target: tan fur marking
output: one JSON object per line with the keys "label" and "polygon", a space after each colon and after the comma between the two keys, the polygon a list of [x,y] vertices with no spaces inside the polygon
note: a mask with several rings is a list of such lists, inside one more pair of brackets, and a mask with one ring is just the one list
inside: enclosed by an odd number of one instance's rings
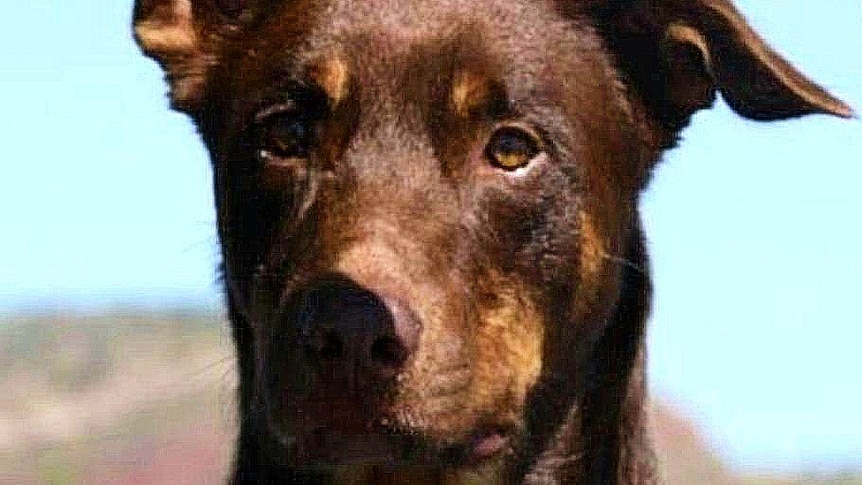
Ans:
{"label": "tan fur marking", "polygon": [[483,76],[473,72],[466,71],[458,73],[454,80],[451,93],[451,99],[456,113],[462,117],[468,117],[473,109],[478,106],[487,98],[489,91],[487,81]]}
{"label": "tan fur marking", "polygon": [[167,54],[196,51],[198,45],[198,41],[193,22],[192,8],[190,0],[176,0],[171,11],[163,7],[156,10],[150,19],[140,21],[133,27],[142,47],[148,52],[159,54]]}
{"label": "tan fur marking", "polygon": [[[476,338],[477,358],[474,388],[479,409],[493,409],[503,403],[523,403],[527,393],[538,380],[542,366],[542,352],[544,341],[544,325],[528,294],[516,284],[501,277],[492,277],[492,283],[486,288],[494,294],[494,304],[488,308],[480,308]],[[520,413],[522,409],[509,409]]]}
{"label": "tan fur marking", "polygon": [[201,93],[201,88],[204,83],[207,67],[215,62],[213,56],[207,52],[199,36],[193,13],[191,0],[166,0],[147,12],[145,17],[137,18],[135,23],[134,30],[137,41],[145,53],[156,60],[164,67],[169,83],[174,108],[181,110],[192,109]]}
{"label": "tan fur marking", "polygon": [[309,70],[309,76],[324,90],[334,106],[340,104],[348,94],[349,78],[349,71],[347,66],[339,57],[333,57],[322,61],[312,66]]}
{"label": "tan fur marking", "polygon": [[445,485],[500,485],[507,483],[504,478],[503,474],[505,470],[501,459],[496,459],[473,468],[468,468],[453,470],[444,470],[441,479],[439,483]]}
{"label": "tan fur marking", "polygon": [[585,211],[581,211],[578,216],[581,233],[581,281],[591,281],[601,269],[603,265],[603,260],[607,258],[607,251],[601,237],[590,216]]}

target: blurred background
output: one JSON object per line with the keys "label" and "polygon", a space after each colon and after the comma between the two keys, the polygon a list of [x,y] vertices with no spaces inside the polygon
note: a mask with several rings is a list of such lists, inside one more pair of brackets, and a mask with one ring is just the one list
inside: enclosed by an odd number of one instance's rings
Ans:
{"label": "blurred background", "polygon": [[[234,424],[232,347],[223,315],[215,268],[218,262],[208,161],[190,122],[168,110],[161,71],[139,54],[130,36],[131,1],[8,2],[0,19],[0,228],[0,484],[111,483],[122,484],[217,483],[228,465]],[[723,104],[697,115],[680,148],[668,154],[643,202],[657,292],[650,328],[650,376],[657,441],[669,484],[719,484],[862,483],[862,366],[859,359],[862,325],[858,301],[862,294],[862,123],[819,116],[767,125],[738,119]],[[857,109],[862,111],[862,1],[850,0],[821,2],[736,0],[752,24],[799,68]]]}

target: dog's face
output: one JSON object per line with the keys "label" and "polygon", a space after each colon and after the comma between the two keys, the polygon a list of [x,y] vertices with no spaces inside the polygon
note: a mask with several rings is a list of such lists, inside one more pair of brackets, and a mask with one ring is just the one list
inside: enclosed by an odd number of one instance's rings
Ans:
{"label": "dog's face", "polygon": [[[169,70],[175,105],[193,115],[212,154],[225,275],[236,331],[249,424],[279,461],[299,468],[361,463],[466,469],[503,461],[526,447],[540,447],[537,420],[561,421],[586,388],[596,344],[617,316],[623,292],[647,293],[646,287],[626,288],[624,271],[644,272],[635,201],[662,149],[672,144],[680,127],[721,88],[742,114],[768,119],[819,111],[846,115],[846,108],[759,47],[759,41],[723,2],[693,2],[689,10],[649,6],[649,2],[549,1],[317,1],[203,2],[141,1],[136,8],[138,41]],[[761,70],[765,85],[741,86],[726,79],[730,53]],[[697,9],[737,35],[738,45],[712,45],[697,21]],[[757,89],[778,93],[766,103]]]}
{"label": "dog's face", "polygon": [[[490,18],[475,18],[476,5],[396,5],[384,12],[371,1],[359,6],[335,2],[298,34],[290,7],[244,39],[213,74],[213,89],[220,94],[206,110],[204,132],[212,144],[220,188],[217,192],[229,276],[248,313],[261,366],[259,395],[273,430],[297,446],[298,455],[307,460],[390,459],[390,448],[377,443],[381,432],[398,437],[409,434],[432,462],[439,453],[471,459],[507,450],[511,434],[523,430],[526,398],[540,377],[545,359],[574,364],[600,330],[615,300],[615,261],[642,174],[628,159],[641,148],[633,141],[643,138],[595,36],[588,29],[564,22],[533,6],[489,4]],[[595,79],[579,89],[565,89],[573,79]],[[507,18],[523,19],[503,27]]]}

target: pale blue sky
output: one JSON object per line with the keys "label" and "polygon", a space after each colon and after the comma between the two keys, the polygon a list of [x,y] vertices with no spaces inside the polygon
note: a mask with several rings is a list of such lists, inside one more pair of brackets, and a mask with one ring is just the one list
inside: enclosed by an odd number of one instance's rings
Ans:
{"label": "pale blue sky", "polygon": [[[656,281],[655,309],[650,328],[650,373],[656,393],[674,398],[704,426],[724,456],[737,468],[779,470],[862,468],[862,316],[858,307],[862,294],[862,122],[819,117],[764,125],[735,118],[723,105],[697,116],[681,147],[669,154],[643,201]],[[25,310],[81,311],[131,304],[217,304],[216,255],[208,161],[188,120],[168,111],[161,76],[155,64],[140,57],[128,34],[131,1],[51,0],[44,2],[8,2],[0,19],[0,135],[4,152],[0,166],[0,317]],[[862,1],[746,0],[737,3],[769,41],[816,80],[862,111]]]}

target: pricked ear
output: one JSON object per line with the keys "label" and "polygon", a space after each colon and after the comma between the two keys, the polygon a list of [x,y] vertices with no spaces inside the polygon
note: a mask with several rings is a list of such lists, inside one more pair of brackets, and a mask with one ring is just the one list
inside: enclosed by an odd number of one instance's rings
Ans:
{"label": "pricked ear", "polygon": [[853,115],[851,108],[808,79],[768,46],[753,30],[728,0],[587,0],[578,7],[567,6],[567,10],[586,11],[614,54],[626,80],[640,95],[644,103],[668,129],[677,130],[685,126],[695,111],[711,106],[717,89],[729,104],[739,115],[758,120],[775,120],[817,113],[848,117]]}
{"label": "pricked ear", "polygon": [[238,20],[248,8],[249,0],[136,0],[133,17],[135,39],[145,54],[158,62],[164,70],[170,89],[172,105],[175,109],[188,112],[194,111],[200,102],[209,66],[215,62],[218,45],[227,34],[238,29]]}

